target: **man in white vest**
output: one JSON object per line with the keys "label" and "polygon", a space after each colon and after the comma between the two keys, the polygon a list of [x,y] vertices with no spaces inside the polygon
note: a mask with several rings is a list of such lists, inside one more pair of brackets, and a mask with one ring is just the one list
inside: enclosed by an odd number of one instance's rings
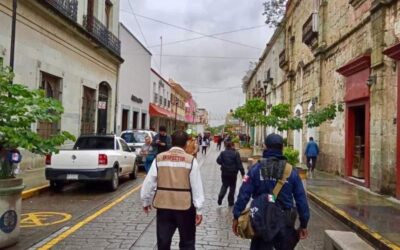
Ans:
{"label": "man in white vest", "polygon": [[144,181],[141,191],[141,197],[144,212],[148,214],[152,207],[157,208],[157,244],[159,250],[169,250],[174,232],[178,229],[180,237],[180,241],[179,245],[180,249],[191,250],[195,250],[195,238],[196,226],[200,225],[202,218],[202,208],[204,201],[204,197],[200,171],[197,160],[191,155],[185,153],[184,148],[188,139],[188,135],[183,131],[176,131],[172,136],[172,147],[169,151],[159,154],[153,162],[149,172]]}

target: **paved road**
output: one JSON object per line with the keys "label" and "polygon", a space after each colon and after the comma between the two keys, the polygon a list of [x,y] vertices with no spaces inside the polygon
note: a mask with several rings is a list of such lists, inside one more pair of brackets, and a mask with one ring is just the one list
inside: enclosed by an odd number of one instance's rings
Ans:
{"label": "paved road", "polygon": [[[118,191],[114,193],[108,193],[103,189],[95,186],[87,187],[80,185],[72,186],[61,194],[46,194],[24,201],[24,213],[39,211],[54,211],[72,214],[72,219],[66,222],[50,226],[27,228],[22,229],[21,243],[10,249],[26,249],[34,245],[31,249],[37,249],[41,246],[49,247],[49,243],[56,243],[52,249],[156,249],[155,226],[155,212],[147,216],[143,213],[139,197],[139,192],[134,190],[125,199],[121,199],[119,203],[102,211],[105,206],[117,197],[137,186],[142,182],[142,177],[137,180],[124,182]],[[206,198],[203,223],[198,227],[196,249],[248,249],[249,241],[238,238],[230,231],[232,212],[225,199],[221,207],[217,205],[216,200],[220,185],[219,167],[215,162],[217,153],[213,145],[206,156],[199,155]],[[346,230],[351,231],[346,226],[310,202],[311,210],[311,221],[309,225],[310,238],[299,243],[297,249],[322,249],[323,239],[323,231],[327,229]],[[179,238],[175,234],[173,249],[177,249]],[[96,214],[90,218],[82,223],[84,219],[94,214]],[[238,189],[241,183],[238,179]]]}

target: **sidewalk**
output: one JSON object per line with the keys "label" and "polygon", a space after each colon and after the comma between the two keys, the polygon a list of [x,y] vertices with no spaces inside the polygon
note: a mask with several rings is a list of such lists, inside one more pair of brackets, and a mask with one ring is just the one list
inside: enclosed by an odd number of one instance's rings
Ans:
{"label": "sidewalk", "polygon": [[22,170],[20,174],[17,175],[17,177],[22,178],[25,186],[24,192],[30,189],[40,187],[46,185],[48,185],[48,181],[45,178],[45,169],[44,167],[42,168],[37,168],[30,170]]}
{"label": "sidewalk", "polygon": [[379,245],[379,249],[400,249],[400,203],[390,201],[388,197],[382,196],[371,192],[363,188],[350,183],[339,177],[321,172],[316,172],[314,178],[307,180],[307,190],[310,198],[335,216],[343,221],[354,229],[364,237],[376,245]]}

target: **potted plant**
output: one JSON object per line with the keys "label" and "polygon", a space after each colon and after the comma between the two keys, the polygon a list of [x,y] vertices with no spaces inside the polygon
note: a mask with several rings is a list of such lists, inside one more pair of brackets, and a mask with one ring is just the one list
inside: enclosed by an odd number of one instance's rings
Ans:
{"label": "potted plant", "polygon": [[60,132],[47,139],[42,138],[36,133],[32,131],[32,124],[41,121],[54,122],[59,120],[63,112],[63,108],[60,102],[50,98],[46,98],[43,90],[30,90],[25,86],[18,84],[12,84],[13,74],[8,68],[0,68],[0,164],[1,168],[0,175],[0,248],[4,248],[17,242],[20,231],[21,193],[24,187],[22,178],[16,178],[16,170],[22,157],[18,149],[23,149],[38,154],[45,155],[53,152],[57,152],[57,146],[61,145],[67,140],[76,140],[73,136],[67,132]]}
{"label": "potted plant", "polygon": [[248,158],[252,157],[253,151],[253,150],[249,143],[245,142],[247,143],[245,143],[241,146],[239,151],[241,158],[241,159],[243,162],[247,162],[248,160]]}

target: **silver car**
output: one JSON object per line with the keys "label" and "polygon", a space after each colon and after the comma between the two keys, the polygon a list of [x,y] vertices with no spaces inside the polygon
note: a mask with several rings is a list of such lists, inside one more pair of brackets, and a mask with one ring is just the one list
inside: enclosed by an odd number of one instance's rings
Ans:
{"label": "silver car", "polygon": [[145,142],[145,139],[146,135],[150,136],[152,139],[156,134],[156,132],[148,130],[127,130],[121,132],[121,136],[120,137],[125,140],[125,141],[130,148],[132,152],[135,152],[136,156],[136,160],[138,164],[138,165],[143,166],[144,162],[140,154],[141,149]]}

